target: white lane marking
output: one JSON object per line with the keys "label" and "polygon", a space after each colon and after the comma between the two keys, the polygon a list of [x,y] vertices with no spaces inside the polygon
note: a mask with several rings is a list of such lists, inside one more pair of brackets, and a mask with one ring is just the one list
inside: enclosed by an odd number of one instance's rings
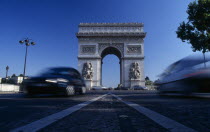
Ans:
{"label": "white lane marking", "polygon": [[65,117],[82,108],[90,104],[91,103],[100,99],[107,95],[108,94],[103,94],[105,95],[100,96],[89,101],[84,102],[74,106],[68,108],[59,112],[46,117],[39,120],[33,122],[24,126],[11,130],[11,132],[35,132],[55,122]]}
{"label": "white lane marking", "polygon": [[135,109],[139,112],[143,114],[157,123],[163,127],[167,129],[172,132],[197,132],[194,129],[187,127],[173,120],[158,113],[149,109],[139,105],[140,104],[131,103],[133,102],[124,101],[119,97],[113,94],[110,94],[113,96],[124,103],[131,107]]}

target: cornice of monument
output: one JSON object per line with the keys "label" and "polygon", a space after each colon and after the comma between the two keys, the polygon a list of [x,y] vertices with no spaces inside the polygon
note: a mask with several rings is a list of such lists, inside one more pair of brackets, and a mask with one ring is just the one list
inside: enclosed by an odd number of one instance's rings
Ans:
{"label": "cornice of monument", "polygon": [[76,58],[81,59],[101,59],[101,57],[97,55],[90,56],[80,55]]}
{"label": "cornice of monument", "polygon": [[145,56],[126,56],[121,58],[122,59],[140,59],[140,60],[145,58]]}
{"label": "cornice of monument", "polygon": [[108,37],[106,36],[112,37],[124,36],[122,37],[126,36],[131,36],[142,37],[142,38],[146,37],[146,33],[144,32],[135,32],[137,33],[131,32],[88,32],[86,33],[82,32],[78,32],[80,33],[76,33],[76,35],[78,38],[81,37],[101,37],[105,36]]}
{"label": "cornice of monument", "polygon": [[79,27],[142,27],[145,25],[142,23],[81,23],[80,22]]}

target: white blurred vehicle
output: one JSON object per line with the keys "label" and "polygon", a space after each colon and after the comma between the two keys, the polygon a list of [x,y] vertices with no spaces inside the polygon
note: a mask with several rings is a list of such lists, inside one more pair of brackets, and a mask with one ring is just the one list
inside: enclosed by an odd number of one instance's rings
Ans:
{"label": "white blurred vehicle", "polygon": [[109,88],[104,86],[100,87],[103,89],[101,90],[109,90]]}
{"label": "white blurred vehicle", "polygon": [[206,61],[204,64],[204,59],[202,54],[199,55],[189,56],[182,59],[170,65],[160,76],[160,77],[156,83],[157,87],[157,91],[158,89],[160,93],[174,92],[175,93],[184,93],[186,94],[194,92],[205,93],[209,93],[210,91],[210,55],[206,56]]}

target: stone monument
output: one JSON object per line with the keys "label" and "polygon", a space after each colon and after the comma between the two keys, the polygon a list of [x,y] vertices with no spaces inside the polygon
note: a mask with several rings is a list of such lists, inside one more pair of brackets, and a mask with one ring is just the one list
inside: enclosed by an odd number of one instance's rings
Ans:
{"label": "stone monument", "polygon": [[145,86],[144,73],[144,39],[146,35],[143,29],[143,23],[79,23],[79,30],[76,34],[78,41],[78,69],[82,74],[86,82],[87,87],[91,88],[93,86],[102,86],[102,69],[103,59],[106,55],[110,54],[114,54],[119,58],[120,68],[120,83],[124,87],[130,87],[134,85],[138,85]]}

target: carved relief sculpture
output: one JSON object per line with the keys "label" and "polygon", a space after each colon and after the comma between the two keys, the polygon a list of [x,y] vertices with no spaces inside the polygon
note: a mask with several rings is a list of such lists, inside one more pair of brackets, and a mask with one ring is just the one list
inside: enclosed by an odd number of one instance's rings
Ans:
{"label": "carved relief sculpture", "polygon": [[83,75],[84,79],[92,79],[93,77],[93,71],[92,64],[89,62],[85,63],[84,62],[82,73],[82,77]]}
{"label": "carved relief sculpture", "polygon": [[129,78],[132,79],[139,79],[140,77],[140,71],[139,64],[136,62],[135,62],[131,64],[130,69]]}

